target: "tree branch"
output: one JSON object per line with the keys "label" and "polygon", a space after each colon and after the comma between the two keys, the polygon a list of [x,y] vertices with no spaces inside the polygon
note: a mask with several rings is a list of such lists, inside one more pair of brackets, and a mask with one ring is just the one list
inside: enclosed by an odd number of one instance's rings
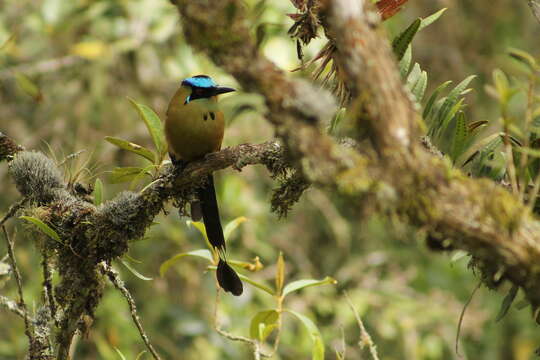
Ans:
{"label": "tree branch", "polygon": [[[284,142],[287,150],[306,178],[318,185],[331,185],[327,189],[338,191],[356,204],[366,203],[366,197],[384,209],[394,209],[406,220],[428,232],[429,237],[442,244],[444,238],[452,239],[451,248],[465,249],[473,255],[473,265],[480,273],[485,284],[492,288],[500,283],[497,273],[504,272],[503,277],[522,287],[535,310],[540,304],[540,270],[537,265],[540,260],[540,225],[522,204],[505,190],[486,179],[471,179],[451,167],[446,160],[428,153],[418,143],[420,121],[399,78],[396,65],[387,40],[377,29],[377,17],[371,9],[370,1],[326,0],[318,3],[329,18],[322,22],[337,45],[337,56],[345,74],[345,81],[352,90],[353,98],[349,111],[358,116],[354,123],[367,125],[378,156],[355,153],[338,148],[335,142],[320,129],[328,113],[315,111],[321,103],[328,109],[327,94],[304,82],[291,79],[259,53],[248,31],[246,15],[239,0],[216,0],[204,2],[176,0],[176,4],[185,23],[191,25],[184,27],[186,39],[196,49],[203,51],[217,64],[233,75],[245,90],[258,92],[265,96],[269,119]],[[361,106],[366,112],[353,111]]]}
{"label": "tree branch", "polygon": [[131,294],[120,277],[117,271],[110,266],[102,262],[100,265],[101,270],[109,279],[114,286],[120,291],[127,301],[130,308],[130,312],[133,320],[138,330],[141,337],[154,359],[161,360],[158,354],[150,342],[148,336],[143,328],[138,315],[135,302]]}

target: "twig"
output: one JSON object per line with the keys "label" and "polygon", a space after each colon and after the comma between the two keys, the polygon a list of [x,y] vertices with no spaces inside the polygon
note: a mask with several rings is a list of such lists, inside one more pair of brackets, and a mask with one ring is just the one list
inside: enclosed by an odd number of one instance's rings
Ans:
{"label": "twig", "polygon": [[0,221],[0,226],[3,226],[7,220],[14,216],[17,211],[22,208],[27,200],[27,198],[25,197],[14,204],[9,208],[7,213],[6,214]]}
{"label": "twig", "polygon": [[479,282],[472,292],[469,298],[466,303],[465,303],[460,315],[457,329],[456,333],[455,350],[457,356],[461,358],[462,357],[459,353],[459,340],[461,329],[462,322],[466,311],[476,292],[480,287],[483,281],[479,281]]}
{"label": "twig", "polygon": [[354,314],[357,322],[360,329],[360,338],[359,345],[362,350],[367,346],[368,346],[371,356],[375,360],[379,360],[376,347],[371,338],[371,337],[365,328],[360,316],[358,312],[355,308],[350,298],[346,292],[344,292],[345,297],[349,306]]}
{"label": "twig", "polygon": [[34,63],[23,64],[10,67],[0,71],[0,79],[6,79],[13,76],[17,73],[23,73],[28,76],[31,75],[44,73],[51,72],[58,70],[65,67],[71,66],[83,61],[83,59],[79,57],[71,55],[53,59],[49,59],[41,61]]}
{"label": "twig", "polygon": [[11,300],[6,297],[2,296],[0,296],[0,306],[10,311],[23,318],[24,320],[25,314],[25,310],[20,307],[15,301]]}
{"label": "twig", "polygon": [[254,359],[259,360],[264,357],[265,358],[269,358],[273,355],[269,355],[262,352],[260,348],[260,343],[256,340],[245,337],[232,334],[222,329],[221,328],[218,323],[218,308],[220,297],[220,291],[219,287],[216,292],[216,298],[213,317],[215,330],[222,336],[228,339],[233,341],[237,341],[249,344],[253,347]]}
{"label": "twig", "polygon": [[156,360],[160,360],[160,358],[153,346],[151,344],[148,337],[143,328],[138,316],[135,302],[129,291],[125,286],[124,282],[120,278],[118,272],[108,265],[104,263],[100,263],[102,270],[113,284],[122,294],[126,299],[130,308],[131,315],[134,322],[138,330],[143,341],[148,349],[152,355]]}
{"label": "twig", "polygon": [[54,296],[54,292],[52,284],[52,273],[50,264],[49,259],[49,254],[47,253],[47,249],[43,249],[42,272],[43,270],[43,286],[44,290],[45,298],[48,303],[52,318],[57,327],[59,323],[56,315],[57,314],[56,303]]}
{"label": "twig", "polygon": [[19,272],[16,261],[13,248],[13,244],[11,241],[4,225],[2,225],[2,230],[6,240],[9,258],[10,260],[17,285],[19,297],[19,305],[23,312],[23,316],[25,325],[25,333],[29,340],[31,348],[34,342],[34,338],[30,329],[30,321],[27,310],[26,305],[24,301],[22,284],[20,272]]}

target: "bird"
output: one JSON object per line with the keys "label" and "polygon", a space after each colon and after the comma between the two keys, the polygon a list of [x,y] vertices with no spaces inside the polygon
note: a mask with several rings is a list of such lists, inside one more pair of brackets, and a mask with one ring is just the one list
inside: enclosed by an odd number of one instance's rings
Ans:
{"label": "bird", "polygon": [[[164,130],[171,160],[174,165],[183,169],[189,162],[202,159],[209,153],[215,152],[221,149],[225,125],[224,117],[217,100],[218,95],[236,91],[230,87],[220,86],[208,75],[196,75],[183,80],[180,86],[173,96],[167,109]],[[194,221],[200,220],[202,216],[209,242],[217,251],[220,259],[215,273],[220,287],[236,296],[242,295],[243,285],[238,275],[226,261],[226,248],[215,190],[213,175],[211,174],[202,179],[202,185],[196,191],[197,200],[191,203],[191,214]]]}

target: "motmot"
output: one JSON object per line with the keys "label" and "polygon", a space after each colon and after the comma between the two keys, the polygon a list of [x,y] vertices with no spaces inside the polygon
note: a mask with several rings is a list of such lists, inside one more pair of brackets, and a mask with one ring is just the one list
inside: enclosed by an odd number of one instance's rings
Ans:
{"label": "motmot", "polygon": [[[185,167],[188,162],[201,159],[207,154],[220,150],[224,134],[225,123],[223,113],[219,107],[217,96],[234,91],[236,89],[217,85],[211,77],[204,75],[197,75],[183,80],[180,87],[173,96],[167,109],[164,129],[169,148],[169,153],[171,160],[176,166]],[[191,203],[191,212],[193,220],[199,220],[202,214],[209,242],[218,251],[219,259],[216,275],[220,287],[236,296],[241,295],[243,291],[243,285],[235,271],[228,264],[226,258],[226,248],[212,174],[203,179],[203,184],[197,191],[196,195],[198,199]]]}

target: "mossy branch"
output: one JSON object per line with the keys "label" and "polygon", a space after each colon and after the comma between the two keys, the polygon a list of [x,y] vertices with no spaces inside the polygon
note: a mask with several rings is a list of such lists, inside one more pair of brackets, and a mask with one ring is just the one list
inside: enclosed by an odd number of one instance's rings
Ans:
{"label": "mossy branch", "polygon": [[[50,311],[43,312],[48,320],[44,322],[49,331],[40,330],[40,334],[56,333],[56,359],[68,359],[72,340],[77,330],[85,334],[92,322],[94,312],[102,296],[105,277],[100,266],[122,256],[128,249],[130,241],[143,237],[146,230],[168,201],[172,199],[186,200],[187,196],[200,185],[200,179],[215,171],[229,167],[239,170],[248,165],[264,164],[274,176],[283,176],[291,171],[286,162],[283,147],[275,141],[255,145],[243,144],[210,154],[203,160],[191,163],[182,172],[172,166],[165,166],[159,177],[140,192],[123,192],[111,200],[97,207],[86,198],[71,192],[64,182],[61,173],[54,162],[43,154],[35,151],[24,151],[11,139],[4,135],[0,139],[0,152],[9,163],[9,172],[24,200],[12,206],[2,221],[2,225],[18,211],[31,211],[58,234],[59,241],[44,241],[40,249],[44,256],[43,269],[48,269],[53,262],[60,275],[60,281],[55,288],[44,286],[46,305]],[[1,305],[20,315],[27,315],[23,308],[13,307],[11,302],[4,300]],[[29,358],[36,358],[38,349],[30,347]]]}
{"label": "mossy branch", "polygon": [[326,92],[311,84],[291,78],[261,54],[249,32],[249,25],[243,3],[238,0],[217,0],[202,2],[174,0],[183,19],[186,39],[194,48],[205,53],[217,64],[233,75],[245,90],[257,92],[264,96],[268,110],[267,118],[274,126],[293,162],[301,171],[303,177],[326,190],[340,193],[358,207],[370,199],[372,206],[400,213],[403,219],[427,232],[430,239],[452,239],[452,248],[466,249],[473,257],[473,265],[479,272],[485,284],[492,287],[502,280],[495,274],[504,273],[502,278],[522,287],[535,310],[540,306],[540,224],[521,202],[495,183],[487,180],[471,179],[453,168],[443,157],[428,152],[420,142],[421,120],[400,80],[395,60],[386,37],[378,26],[379,18],[369,1],[319,0],[325,32],[336,46],[336,59],[346,85],[352,96],[348,109],[356,127],[367,128],[374,151],[357,152],[353,149],[344,150],[323,130],[333,103]]}

